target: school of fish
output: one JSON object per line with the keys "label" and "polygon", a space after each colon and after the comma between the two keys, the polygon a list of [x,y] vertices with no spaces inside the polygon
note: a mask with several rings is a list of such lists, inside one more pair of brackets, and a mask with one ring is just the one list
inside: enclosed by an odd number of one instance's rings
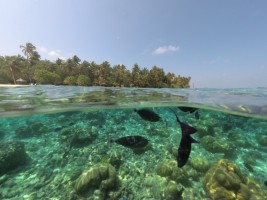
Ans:
{"label": "school of fish", "polygon": [[[191,150],[191,144],[194,143],[198,143],[196,140],[191,137],[191,133],[192,135],[198,131],[193,127],[192,127],[185,123],[180,121],[175,111],[171,109],[171,110],[174,114],[176,118],[176,120],[180,127],[182,132],[182,135],[178,149],[177,160],[177,166],[180,168],[184,166],[187,162],[189,158]],[[144,137],[142,136],[137,135],[133,136],[127,136],[119,138],[115,140],[116,143],[122,145],[122,146],[134,149],[137,148],[143,148],[148,144],[148,140]],[[145,109],[134,110],[141,118],[147,121],[153,122],[157,122],[161,119],[159,115],[153,111],[149,109],[143,108]],[[198,110],[197,108],[187,107],[178,107],[181,111],[186,112],[195,113],[195,118],[199,120],[199,115]]]}

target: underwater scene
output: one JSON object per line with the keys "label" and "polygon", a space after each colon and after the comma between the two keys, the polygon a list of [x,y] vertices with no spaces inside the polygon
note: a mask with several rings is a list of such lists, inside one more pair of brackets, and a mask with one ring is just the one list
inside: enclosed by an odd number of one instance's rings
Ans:
{"label": "underwater scene", "polygon": [[0,199],[23,200],[48,199],[59,200],[204,200],[263,200],[267,198],[267,88],[247,89],[148,89],[126,88],[82,87],[58,86],[31,86],[11,88],[0,86]]}

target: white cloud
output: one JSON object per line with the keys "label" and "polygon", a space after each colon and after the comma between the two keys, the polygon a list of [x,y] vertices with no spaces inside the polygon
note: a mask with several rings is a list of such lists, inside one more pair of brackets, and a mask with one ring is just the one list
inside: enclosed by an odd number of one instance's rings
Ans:
{"label": "white cloud", "polygon": [[169,52],[174,52],[179,50],[179,47],[178,46],[168,45],[169,46],[164,46],[158,47],[158,48],[154,50],[152,54],[156,55],[163,54]]}
{"label": "white cloud", "polygon": [[52,50],[48,52],[48,55],[54,57],[60,57],[61,55],[60,56],[60,51],[58,50]]}
{"label": "white cloud", "polygon": [[65,57],[61,55],[61,51],[59,50],[52,50],[48,52],[48,55],[55,58],[59,58],[63,60],[67,60],[66,59]]}
{"label": "white cloud", "polygon": [[58,50],[48,50],[47,48],[40,46],[38,48],[37,46],[37,51],[41,53],[43,58],[50,59],[48,58],[52,59],[56,59],[59,58],[63,60],[67,60],[66,59],[65,57],[61,55],[61,51],[57,49]]}

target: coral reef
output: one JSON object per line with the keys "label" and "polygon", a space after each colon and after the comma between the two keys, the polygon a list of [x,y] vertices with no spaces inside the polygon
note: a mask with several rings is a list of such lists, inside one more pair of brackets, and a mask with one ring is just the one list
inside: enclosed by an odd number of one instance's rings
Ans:
{"label": "coral reef", "polygon": [[208,126],[201,124],[198,126],[198,132],[197,132],[199,137],[201,138],[208,135],[210,136],[214,136],[215,133],[214,130],[213,126],[208,125],[210,126]]}
{"label": "coral reef", "polygon": [[61,130],[60,138],[63,144],[70,147],[75,147],[77,148],[86,146],[90,144],[95,140],[97,136],[97,132],[87,123],[88,124],[80,124],[65,128]]}
{"label": "coral reef", "polygon": [[193,168],[197,171],[200,172],[206,172],[210,167],[210,162],[209,164],[208,160],[201,156],[198,156],[190,158],[189,163],[192,167]]}
{"label": "coral reef", "polygon": [[[267,156],[265,144],[267,121],[262,119],[244,118],[214,111],[201,109],[199,121],[192,115],[177,111],[180,119],[198,129],[197,140],[200,145],[193,146],[189,160],[183,168],[177,168],[177,150],[181,136],[181,132],[174,117],[168,108],[155,108],[155,111],[160,114],[163,120],[157,123],[151,123],[143,120],[131,109],[105,109],[99,108],[72,112],[48,114],[38,114],[31,116],[24,116],[0,118],[0,149],[0,161],[3,157],[3,153],[8,156],[5,162],[0,162],[1,170],[3,165],[12,164],[29,155],[31,162],[25,166],[23,161],[19,164],[13,165],[13,171],[5,171],[0,177],[0,199],[34,199],[103,200],[121,199],[128,200],[144,199],[148,200],[157,199],[162,200],[187,199],[229,199],[233,198],[241,200],[267,199],[265,193],[267,187],[263,184],[266,180],[266,160]],[[138,149],[133,151],[115,143],[108,142],[129,135],[141,135],[149,140],[149,144],[143,149]],[[26,149],[15,147],[15,140],[13,145],[3,145],[15,137],[24,143],[17,142]],[[223,161],[219,164],[216,162],[222,158],[226,158],[240,165],[240,169],[229,161]],[[13,153],[7,154],[8,150]]]}
{"label": "coral reef", "polygon": [[169,137],[169,133],[166,127],[164,126],[159,128],[152,126],[148,126],[150,127],[146,127],[148,128],[146,129],[149,135],[152,136],[167,137]]}
{"label": "coral reef", "polygon": [[117,168],[119,168],[120,164],[121,166],[122,160],[122,154],[120,152],[116,151],[111,151],[111,153],[107,154],[109,155],[103,157],[101,161],[104,163],[108,163]]}
{"label": "coral reef", "polygon": [[143,186],[145,189],[145,191],[141,191],[141,196],[140,194],[141,199],[158,199],[177,200],[182,199],[183,186],[182,185],[175,182],[176,181],[168,180],[167,178],[156,175],[150,174],[145,177],[145,178],[143,182]]}
{"label": "coral reef", "polygon": [[48,130],[48,128],[41,123],[39,122],[33,122],[31,125],[28,121],[28,124],[24,126],[22,126],[16,129],[15,138],[24,139],[24,138],[35,137],[41,136],[42,134]]}
{"label": "coral reef", "polygon": [[231,143],[229,143],[229,141],[221,139],[221,138],[211,136],[207,135],[202,138],[201,143],[205,149],[213,153],[229,153],[232,149],[233,148]]}
{"label": "coral reef", "polygon": [[257,142],[262,146],[265,146],[266,148],[267,144],[267,135],[259,134],[257,134],[256,137]]}
{"label": "coral reef", "polygon": [[224,199],[231,200],[237,200],[235,199],[244,200],[249,199],[258,200],[267,199],[266,193],[264,194],[262,190],[258,184],[242,174],[238,166],[226,159],[220,160],[211,167],[205,175],[203,184],[206,191],[209,196],[214,200]]}
{"label": "coral reef", "polygon": [[169,181],[167,186],[165,187],[164,194],[165,199],[172,200],[177,200],[182,199],[182,193],[184,189],[183,188],[181,184],[177,184],[177,183],[173,181]]}
{"label": "coral reef", "polygon": [[178,155],[178,151],[177,146],[174,146],[170,144],[169,143],[166,147],[166,149],[175,159]]}
{"label": "coral reef", "polygon": [[112,189],[116,187],[118,179],[115,168],[111,165],[107,163],[101,163],[94,165],[91,169],[84,171],[77,180],[75,185],[75,189],[78,194],[89,194],[89,195],[94,193],[96,189],[100,190],[102,198],[104,199],[107,191]]}
{"label": "coral reef", "polygon": [[0,175],[2,175],[26,163],[28,159],[28,157],[25,151],[24,145],[22,142],[16,141],[11,141],[9,142],[0,142]]}
{"label": "coral reef", "polygon": [[182,184],[187,184],[188,180],[188,175],[186,170],[183,170],[186,168],[178,168],[177,166],[177,162],[178,161],[170,159],[172,160],[166,160],[158,164],[158,165],[156,168],[156,173],[161,176],[163,177],[167,177],[172,180]]}

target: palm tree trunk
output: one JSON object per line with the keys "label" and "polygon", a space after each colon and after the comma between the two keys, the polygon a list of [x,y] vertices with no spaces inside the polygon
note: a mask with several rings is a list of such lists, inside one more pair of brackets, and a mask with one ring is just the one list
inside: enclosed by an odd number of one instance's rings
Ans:
{"label": "palm tree trunk", "polygon": [[10,69],[15,86],[16,85],[16,81],[13,71],[12,67],[10,65]]}

